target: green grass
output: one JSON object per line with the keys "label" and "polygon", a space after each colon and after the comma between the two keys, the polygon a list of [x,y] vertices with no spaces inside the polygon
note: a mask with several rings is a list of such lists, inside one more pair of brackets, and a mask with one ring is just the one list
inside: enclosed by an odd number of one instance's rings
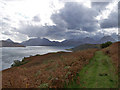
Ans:
{"label": "green grass", "polygon": [[[91,59],[89,64],[82,69],[76,76],[73,81],[69,83],[69,85],[64,86],[67,88],[117,88],[118,86],[117,87],[118,81],[118,75],[115,74],[115,70],[114,65],[113,65],[111,60],[108,56],[103,54],[101,51],[97,51],[94,57],[92,58],[94,59]],[[78,77],[80,78],[79,81],[81,83],[77,84],[79,83],[76,83],[76,81]]]}
{"label": "green grass", "polygon": [[48,88],[48,83],[43,83],[45,84],[41,84],[38,88]]}

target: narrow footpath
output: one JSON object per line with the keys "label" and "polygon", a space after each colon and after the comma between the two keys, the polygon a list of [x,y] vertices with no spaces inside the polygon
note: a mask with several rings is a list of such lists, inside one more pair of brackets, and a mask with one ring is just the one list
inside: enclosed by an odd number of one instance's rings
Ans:
{"label": "narrow footpath", "polygon": [[[89,64],[87,65],[77,74],[75,79],[70,84],[65,87],[70,88],[117,88],[118,86],[117,87],[118,79],[118,75],[115,74],[115,69],[114,65],[113,65],[111,60],[110,57],[106,56],[108,55],[103,54],[103,52],[101,51],[97,51],[94,57],[91,59]],[[79,82],[81,83],[77,84],[79,83],[76,83],[77,78],[78,79],[79,76]]]}

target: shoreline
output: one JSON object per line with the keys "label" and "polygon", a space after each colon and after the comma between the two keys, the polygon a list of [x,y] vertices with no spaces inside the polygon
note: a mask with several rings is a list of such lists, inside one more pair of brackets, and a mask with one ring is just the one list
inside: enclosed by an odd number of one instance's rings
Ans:
{"label": "shoreline", "polygon": [[[67,52],[67,51],[49,52],[44,54],[36,54],[36,55],[31,55],[27,57],[24,57],[21,60],[17,60],[17,61],[20,61],[20,63],[25,60],[28,60],[29,58],[34,58],[38,56],[46,56],[46,55],[51,55],[51,54],[59,54],[59,53],[71,53],[72,51],[69,51]],[[9,68],[4,69],[0,71],[5,71],[11,69],[11,68],[14,68],[12,66],[13,65],[15,60],[13,62]],[[15,67],[19,67],[19,66],[15,66]],[[21,66],[21,65],[20,65]]]}
{"label": "shoreline", "polygon": [[[93,56],[96,50],[97,49],[92,49],[88,50],[73,52],[65,52],[61,51],[59,52],[49,53],[42,55],[38,55],[29,57],[24,59],[22,63],[19,63],[18,61],[18,66],[17,66],[3,70],[3,88],[6,87],[6,88],[13,87],[14,84],[14,87],[18,87],[25,88],[26,82],[25,80],[24,82],[24,78],[26,78],[28,83],[29,83],[29,88],[39,88],[37,87],[43,88],[44,84],[52,88],[57,87],[61,87],[70,80],[72,80],[74,76],[75,76],[78,71],[82,69],[82,67],[89,63],[89,61]],[[11,81],[12,85],[12,86],[7,84],[7,87],[5,83]],[[36,80],[38,80],[37,83],[36,85]],[[9,72],[9,77],[8,75]],[[15,83],[18,82],[20,83]],[[49,85],[48,83],[49,81]]]}
{"label": "shoreline", "polygon": [[[32,58],[30,57],[40,56],[48,54],[53,54],[61,52],[73,52],[65,49],[63,50],[65,51],[58,51],[56,52],[52,51],[54,52],[49,52],[42,54],[38,54],[26,56],[18,60],[19,62],[20,60],[20,62],[26,58]],[[1,71],[11,68],[11,66],[13,63],[14,65],[14,61],[16,60],[14,60],[10,66],[10,67],[6,68],[7,69],[2,69]],[[2,49],[1,46],[0,49]],[[13,48],[14,48],[14,47],[10,47]],[[19,48],[21,48],[20,46]],[[5,46],[5,48],[6,48],[6,47]],[[16,48],[17,47],[15,47],[15,48]],[[26,47],[25,46],[25,48],[26,48]]]}
{"label": "shoreline", "polygon": [[[111,68],[115,71],[114,75],[118,74],[117,70],[118,62],[117,64],[118,58],[116,57],[118,53],[117,51],[118,49],[117,47],[120,43],[119,41],[118,43],[114,43],[110,46],[106,48],[102,49],[91,49],[79,51],[67,52],[56,52],[48,53],[43,55],[39,55],[33,56],[26,58],[24,58],[22,62],[19,62],[15,64],[17,65],[13,67],[2,71],[3,75],[2,77],[3,81],[2,80],[3,86],[3,88],[13,88],[11,87],[18,88],[58,88],[64,88],[68,86],[68,85],[72,85],[72,82],[76,82],[75,85],[80,85],[80,87],[82,83],[79,81],[81,77],[77,77],[79,76],[79,72],[83,70],[83,68],[90,65],[95,67],[90,69],[90,72],[96,70],[96,66],[98,66],[99,62],[104,63],[101,65],[108,65],[111,63],[111,65],[115,65],[116,68]],[[100,78],[104,74],[99,67],[99,71],[102,72],[100,74],[97,71],[97,76],[98,74]],[[112,62],[106,62],[106,61],[110,61],[105,57],[110,57]],[[107,72],[105,74],[108,75],[109,70],[107,68]],[[92,60],[94,64],[95,65],[89,63],[92,62]],[[87,73],[85,69],[85,74],[89,73],[88,72]],[[103,55],[104,57],[106,59],[103,59]],[[110,82],[107,77],[107,80]],[[89,69],[88,67],[87,71]],[[104,60],[105,62],[102,61]],[[94,83],[96,83],[95,81]],[[96,62],[96,65],[95,63]],[[87,78],[87,75],[86,76]],[[89,80],[88,81],[89,83]],[[27,84],[27,87],[26,86]]]}

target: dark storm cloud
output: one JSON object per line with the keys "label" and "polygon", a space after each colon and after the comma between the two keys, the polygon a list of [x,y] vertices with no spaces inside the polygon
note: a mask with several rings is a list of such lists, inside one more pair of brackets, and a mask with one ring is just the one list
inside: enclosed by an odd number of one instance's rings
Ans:
{"label": "dark storm cloud", "polygon": [[104,8],[111,2],[92,2],[91,5],[92,3],[92,8],[94,8],[99,12],[102,10],[106,9]]}
{"label": "dark storm cloud", "polygon": [[[66,6],[58,12],[60,13],[53,14],[51,17],[51,18],[56,25],[64,26],[65,25],[67,29],[73,29],[80,30],[80,29],[84,31],[90,32],[94,31],[100,27],[97,25],[97,20],[95,20],[95,18],[97,15],[97,14],[96,10],[92,9],[93,8],[88,8],[79,3],[73,2],[75,3],[71,2],[73,3],[69,2],[68,2],[64,5]],[[57,21],[56,19],[57,17]]]}
{"label": "dark storm cloud", "polygon": [[18,29],[17,30],[17,31],[23,34],[25,34],[29,36],[30,37],[43,37],[47,31],[46,29],[47,28],[43,26],[39,26],[29,25],[23,25]]}
{"label": "dark storm cloud", "polygon": [[102,37],[107,36],[111,36],[113,39],[118,40],[118,35],[115,33],[109,34],[111,35],[107,34],[101,33],[96,33],[96,35],[90,37],[94,38],[95,41],[96,39],[96,41],[101,39]]}
{"label": "dark storm cloud", "polygon": [[22,27],[19,29],[17,31],[23,34],[25,34],[29,36],[30,37],[48,37],[52,39],[64,39],[65,35],[65,29],[64,28],[60,28],[59,26],[52,25],[54,26],[40,26],[28,25],[24,25],[24,26],[23,28],[23,24]]}
{"label": "dark storm cloud", "polygon": [[46,36],[52,39],[59,39],[57,40],[61,39],[64,39],[66,35],[66,29],[64,27],[56,26],[47,26],[48,33],[47,31]]}
{"label": "dark storm cloud", "polygon": [[111,13],[108,17],[108,18],[101,21],[101,28],[117,28],[118,26],[118,13],[116,12],[111,12]]}
{"label": "dark storm cloud", "polygon": [[[51,17],[51,19],[55,25],[49,26],[48,25],[44,26],[37,26],[29,24],[21,25],[21,28],[17,31],[23,34],[25,34],[29,36],[30,37],[46,37],[52,39],[59,39],[57,40],[64,39],[81,38],[88,37],[92,37],[96,38],[101,36],[104,34],[101,32],[97,32],[100,28],[98,24],[98,22],[95,18],[99,13],[98,9],[97,9],[94,7],[100,8],[100,6],[104,8],[102,8],[103,10],[108,3],[106,3],[103,5],[102,5],[103,3],[94,3],[93,7],[91,8],[86,7],[79,3],[75,2],[67,2],[63,8],[59,10],[59,13],[54,13]],[[40,20],[39,19],[36,15],[33,19],[36,21]],[[102,25],[103,21],[101,24]],[[94,32],[95,34],[92,33]],[[105,26],[107,26],[106,24]]]}
{"label": "dark storm cloud", "polygon": [[81,31],[71,30],[65,33],[67,34],[66,39],[76,39],[83,38],[88,36],[88,32],[87,34],[86,31]]}
{"label": "dark storm cloud", "polygon": [[120,29],[120,2],[118,2],[118,26]]}
{"label": "dark storm cloud", "polygon": [[120,8],[119,10],[120,6],[120,3],[116,4],[118,5],[118,9],[117,6],[113,9],[115,10],[112,10],[107,19],[102,20],[100,24],[101,28],[118,28],[118,24],[120,27],[119,23],[120,19]]}

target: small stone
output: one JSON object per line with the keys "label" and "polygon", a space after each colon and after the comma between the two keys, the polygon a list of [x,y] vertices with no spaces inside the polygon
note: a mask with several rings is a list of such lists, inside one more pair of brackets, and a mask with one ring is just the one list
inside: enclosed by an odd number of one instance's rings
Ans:
{"label": "small stone", "polygon": [[58,80],[58,78],[55,79]]}

